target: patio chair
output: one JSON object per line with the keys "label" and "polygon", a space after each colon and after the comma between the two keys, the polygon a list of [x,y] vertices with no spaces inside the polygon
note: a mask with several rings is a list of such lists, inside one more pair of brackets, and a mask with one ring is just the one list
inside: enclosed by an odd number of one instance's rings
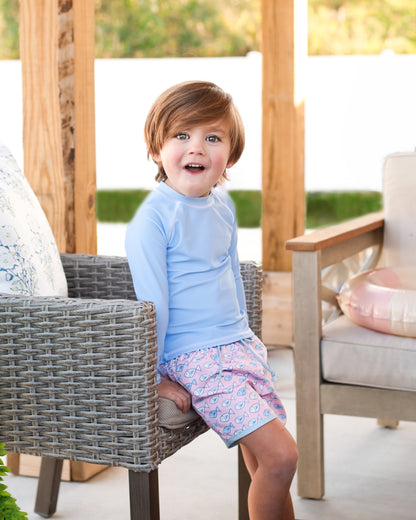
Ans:
{"label": "patio chair", "polygon": [[[127,261],[124,257],[107,257],[96,255],[60,254],[61,265],[67,287],[51,294],[51,287],[36,291],[37,278],[45,275],[42,267],[26,264],[21,254],[26,248],[17,238],[26,236],[23,231],[14,233],[4,214],[0,218],[0,359],[2,369],[0,383],[0,437],[9,452],[42,456],[42,462],[35,509],[41,516],[48,517],[55,513],[63,459],[123,467],[129,471],[131,520],[159,520],[158,467],[162,461],[206,431],[208,427],[196,413],[182,414],[171,401],[158,399],[156,376],[157,347],[155,311],[152,302],[137,302]],[[26,212],[17,211],[7,198],[15,191],[20,202],[30,203],[43,224],[37,229],[34,216],[30,211],[27,224],[32,232],[35,227],[34,247],[37,252],[46,253],[39,243],[50,238],[51,233],[33,195],[9,152],[0,143],[0,210],[6,209],[20,224]],[[253,262],[242,262],[241,269],[246,295],[250,326],[256,334],[261,334],[261,300],[262,268]],[[241,493],[246,493],[245,473],[241,466]],[[54,259],[53,245],[44,256],[46,263]],[[244,499],[239,518],[248,518]],[[46,278],[53,269],[48,264]],[[36,269],[31,283],[26,283]],[[13,187],[16,178],[19,186]]]}
{"label": "patio chair", "polygon": [[[338,317],[324,323],[323,316],[337,305],[337,293],[354,272],[377,268],[416,265],[416,152],[394,154],[387,156],[383,168],[383,190],[384,212],[372,214],[310,233],[288,241],[285,246],[293,252],[294,316],[294,348],[296,381],[298,464],[298,494],[303,497],[320,499],[324,494],[324,452],[323,419],[325,413],[378,418],[383,425],[396,425],[398,420],[416,421],[416,338],[393,335],[357,325],[338,310]],[[336,281],[330,288],[329,280]]]}

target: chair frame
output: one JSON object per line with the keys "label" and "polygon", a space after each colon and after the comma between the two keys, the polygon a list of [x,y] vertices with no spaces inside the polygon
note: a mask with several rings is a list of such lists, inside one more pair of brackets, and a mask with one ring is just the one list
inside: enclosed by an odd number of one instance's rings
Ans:
{"label": "chair frame", "polygon": [[293,251],[294,339],[294,356],[295,360],[298,458],[298,494],[302,497],[321,499],[325,492],[324,473],[324,452],[323,419],[324,414],[336,414],[380,418],[387,421],[407,420],[416,421],[415,392],[402,391],[324,382],[321,371],[322,300],[335,303],[334,294],[322,285],[322,270],[371,247],[378,246],[380,251],[383,243],[384,217],[383,212],[378,212],[309,233],[286,242],[286,249]]}
{"label": "chair frame", "polygon": [[[41,516],[48,517],[55,513],[63,459],[124,467],[129,470],[131,520],[159,520],[158,464],[209,429],[200,418],[181,429],[169,430],[158,425],[158,401],[156,375],[157,349],[155,308],[152,302],[137,302],[126,258],[94,255],[61,255],[68,284],[69,298],[51,297],[32,297],[0,294],[0,358],[2,365],[2,378],[0,382],[0,436],[10,452],[43,456],[35,509]],[[262,284],[262,268],[254,262],[241,262],[241,268],[250,326],[255,334],[261,336],[262,314],[261,302]],[[248,520],[247,502],[248,475],[244,465],[240,460],[239,472],[240,520]]]}

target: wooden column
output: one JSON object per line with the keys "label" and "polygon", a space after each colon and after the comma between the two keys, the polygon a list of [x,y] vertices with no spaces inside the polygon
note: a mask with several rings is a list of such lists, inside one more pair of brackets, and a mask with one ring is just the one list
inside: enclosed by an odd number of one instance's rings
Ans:
{"label": "wooden column", "polygon": [[60,251],[69,252],[96,253],[95,193],[96,189],[95,172],[94,58],[94,0],[20,0],[20,52],[22,65],[24,170],[49,220]]}
{"label": "wooden column", "polygon": [[302,89],[302,73],[306,54],[307,0],[262,0],[262,44],[263,66],[263,146],[262,150],[263,164],[263,219],[262,223],[263,245],[263,266],[266,271],[291,271],[291,254],[285,250],[285,241],[303,233],[305,213],[304,176],[304,99]]}

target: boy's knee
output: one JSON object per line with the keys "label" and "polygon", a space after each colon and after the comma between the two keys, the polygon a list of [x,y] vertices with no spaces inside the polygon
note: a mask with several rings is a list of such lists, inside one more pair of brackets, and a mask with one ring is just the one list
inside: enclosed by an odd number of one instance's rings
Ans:
{"label": "boy's knee", "polygon": [[298,456],[298,452],[297,447],[295,442],[293,441],[288,449],[286,453],[286,459],[285,463],[287,467],[288,470],[294,475],[295,472],[297,467]]}
{"label": "boy's knee", "polygon": [[291,479],[294,475],[296,471],[298,458],[298,452],[296,444],[294,440],[290,439],[285,445],[280,447],[280,448],[276,453],[274,458],[270,460],[272,466],[271,471],[277,475],[283,476],[284,475]]}
{"label": "boy's knee", "polygon": [[268,427],[251,434],[251,438],[246,439],[246,446],[248,450],[252,452],[257,462],[259,471],[266,473],[270,478],[276,478],[280,480],[291,480],[296,472],[298,456],[298,452],[296,442],[289,432],[277,422],[272,422],[268,423]]}

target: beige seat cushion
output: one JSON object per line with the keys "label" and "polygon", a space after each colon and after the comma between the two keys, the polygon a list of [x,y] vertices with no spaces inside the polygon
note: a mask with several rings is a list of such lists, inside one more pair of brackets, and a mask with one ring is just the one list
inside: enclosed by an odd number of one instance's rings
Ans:
{"label": "beige seat cushion", "polygon": [[321,344],[323,378],[328,381],[350,384],[392,389],[416,391],[416,339],[385,334],[364,328],[354,324],[345,316],[342,316],[323,327],[323,338]]}
{"label": "beige seat cushion", "polygon": [[199,418],[199,416],[192,407],[189,412],[185,413],[178,409],[178,408],[174,402],[168,399],[164,398],[159,398],[159,410],[158,415],[159,421],[159,425],[165,428],[170,429],[178,429],[183,428],[190,424]]}

